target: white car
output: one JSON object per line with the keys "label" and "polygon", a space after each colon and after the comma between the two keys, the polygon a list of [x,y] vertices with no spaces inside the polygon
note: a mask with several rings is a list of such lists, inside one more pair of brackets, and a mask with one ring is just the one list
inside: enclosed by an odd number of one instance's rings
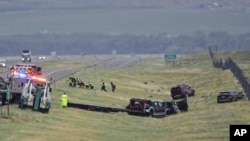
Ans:
{"label": "white car", "polygon": [[5,60],[0,60],[0,67],[6,67],[6,63]]}
{"label": "white car", "polygon": [[41,60],[43,60],[47,58],[44,56],[41,56],[37,57]]}

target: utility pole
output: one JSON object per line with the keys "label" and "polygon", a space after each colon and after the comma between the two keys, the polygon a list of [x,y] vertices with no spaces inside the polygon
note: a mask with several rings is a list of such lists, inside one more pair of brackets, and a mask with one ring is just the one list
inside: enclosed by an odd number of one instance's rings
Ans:
{"label": "utility pole", "polygon": [[2,95],[0,95],[0,119],[2,116]]}

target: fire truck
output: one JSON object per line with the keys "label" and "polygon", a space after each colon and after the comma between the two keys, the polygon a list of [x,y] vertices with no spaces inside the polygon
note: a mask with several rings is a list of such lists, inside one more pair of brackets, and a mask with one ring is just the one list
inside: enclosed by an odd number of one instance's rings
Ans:
{"label": "fire truck", "polygon": [[[13,103],[19,101],[24,87],[27,80],[27,79],[31,79],[33,77],[42,75],[41,71],[42,69],[34,64],[17,64],[13,66],[10,66],[9,71],[9,72],[7,75],[7,80],[6,80],[2,78],[0,80],[1,87],[0,92],[0,94],[2,98],[2,102],[4,105],[6,101],[9,101]],[[8,94],[11,93],[10,95]]]}

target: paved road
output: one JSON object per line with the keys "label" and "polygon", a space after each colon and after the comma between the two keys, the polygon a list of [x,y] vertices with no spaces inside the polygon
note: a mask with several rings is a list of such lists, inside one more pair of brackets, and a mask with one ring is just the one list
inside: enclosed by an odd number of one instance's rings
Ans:
{"label": "paved road", "polygon": [[[128,56],[112,56],[108,58],[99,63],[93,64],[88,66],[84,66],[76,68],[68,69],[62,68],[51,70],[43,70],[43,75],[47,77],[49,80],[52,76],[53,79],[53,82],[60,80],[74,74],[75,73],[79,71],[85,70],[90,68],[99,69],[115,69],[132,67],[138,63],[140,63],[141,59],[140,57],[132,56],[134,57]],[[16,59],[17,60],[12,60],[8,62],[8,66],[10,66],[17,63],[20,63],[20,60]],[[33,59],[32,63],[36,64],[40,65],[38,64],[42,61],[38,59]],[[7,74],[7,72],[5,72],[0,74],[0,77],[5,78],[6,78]],[[49,61],[51,60],[47,60],[45,61]],[[63,59],[63,57],[60,58]],[[9,68],[5,69],[8,70],[8,69]]]}

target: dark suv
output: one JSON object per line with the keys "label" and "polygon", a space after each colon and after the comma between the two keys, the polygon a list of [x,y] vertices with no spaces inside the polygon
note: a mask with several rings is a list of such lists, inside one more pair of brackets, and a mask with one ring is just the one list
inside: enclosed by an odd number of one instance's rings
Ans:
{"label": "dark suv", "polygon": [[172,87],[171,90],[171,96],[174,100],[176,99],[185,98],[187,96],[194,96],[195,94],[195,90],[189,86],[185,84],[180,84],[182,85],[177,85]]}
{"label": "dark suv", "polygon": [[224,91],[221,91],[217,97],[217,103],[228,102],[236,101],[242,99],[246,98],[245,97],[245,96],[242,92],[234,90],[228,90]]}
{"label": "dark suv", "polygon": [[126,108],[128,114],[139,115],[149,116],[156,117],[163,117],[167,116],[168,110],[168,108],[160,101],[148,100],[136,98],[131,98],[130,101],[129,105]]}

